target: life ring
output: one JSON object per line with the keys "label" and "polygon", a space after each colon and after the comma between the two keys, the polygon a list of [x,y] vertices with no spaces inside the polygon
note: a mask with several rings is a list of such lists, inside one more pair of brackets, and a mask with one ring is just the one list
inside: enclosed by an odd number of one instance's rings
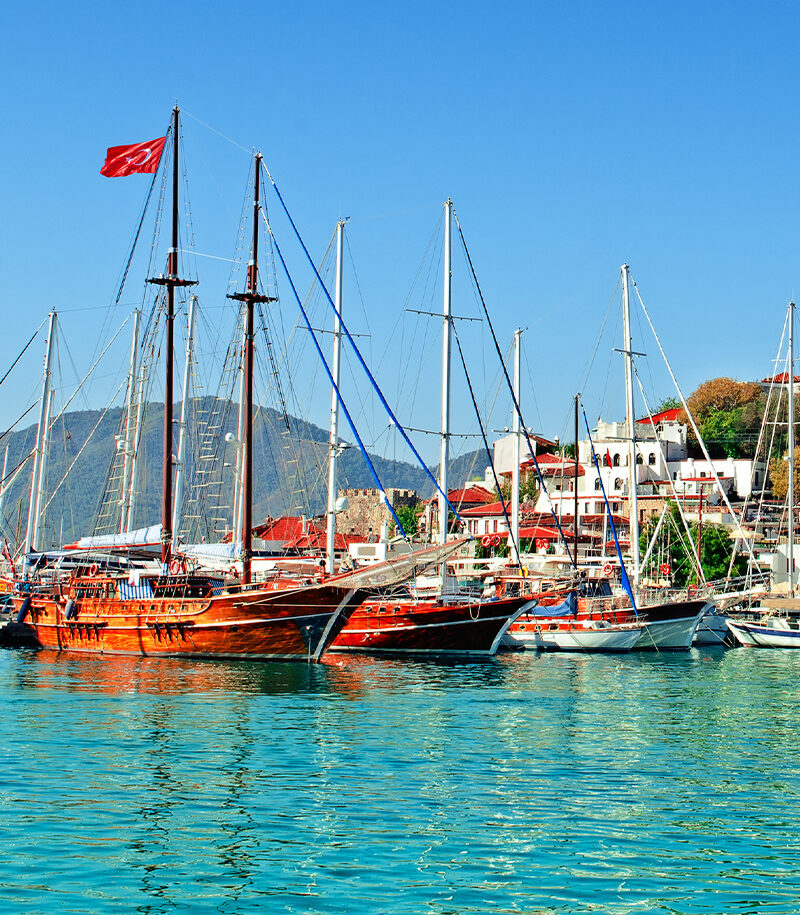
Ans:
{"label": "life ring", "polygon": [[95,577],[98,575],[99,569],[98,565],[96,563],[92,563],[88,569],[88,573],[90,577]]}
{"label": "life ring", "polygon": [[671,568],[669,564],[665,562],[660,565],[660,571],[663,576],[669,576],[671,572]]}
{"label": "life ring", "polygon": [[609,563],[607,563],[603,566],[602,571],[603,575],[607,577],[611,576],[613,573],[613,566]]}
{"label": "life ring", "polygon": [[485,534],[481,539],[481,545],[486,548],[490,547],[492,544],[492,538],[490,534]]}
{"label": "life ring", "polygon": [[185,561],[177,558],[171,561],[169,565],[169,570],[170,574],[175,576],[183,574],[186,574],[187,569]]}
{"label": "life ring", "polygon": [[540,538],[535,540],[535,545],[537,549],[547,549],[549,544],[547,540],[543,538]]}
{"label": "life ring", "polygon": [[491,539],[492,541],[492,545],[495,546],[500,546],[501,542],[501,538],[499,534],[494,534]]}

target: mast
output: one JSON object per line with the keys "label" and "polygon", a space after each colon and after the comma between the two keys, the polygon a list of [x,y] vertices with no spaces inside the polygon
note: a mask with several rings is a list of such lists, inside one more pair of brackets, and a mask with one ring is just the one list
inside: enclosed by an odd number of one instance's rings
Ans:
{"label": "mast", "polygon": [[787,498],[788,502],[788,541],[787,560],[789,576],[789,595],[793,595],[794,589],[794,489],[795,442],[794,415],[795,406],[794,397],[794,344],[793,339],[795,303],[790,301],[789,310],[789,404],[788,409],[789,469]]}
{"label": "mast", "polygon": [[580,395],[576,394],[574,398],[574,528],[573,557],[576,568],[578,563],[578,549],[579,533],[578,516],[579,512],[578,491],[579,478],[578,475],[578,452],[579,446],[578,442],[579,434],[579,403]]}
{"label": "mast", "polygon": [[[517,566],[521,564],[519,548],[519,499],[520,477],[520,432],[519,411],[515,408],[512,421],[513,441],[512,490],[511,520],[513,549],[515,553]],[[519,407],[520,401],[520,354],[522,329],[518,328],[514,333],[514,396]]]}
{"label": "mast", "polygon": [[[450,375],[451,365],[452,311],[451,307],[452,291],[451,242],[453,201],[448,197],[445,208],[444,266],[443,287],[443,321],[441,431],[438,504],[440,542],[444,544],[447,540],[449,509],[447,497],[448,491],[449,437],[450,419]],[[441,586],[444,593],[447,583],[447,566],[443,561],[441,568]]]}
{"label": "mast", "polygon": [[336,476],[336,462],[338,447],[339,399],[337,391],[340,383],[342,289],[343,242],[344,222],[340,220],[337,224],[335,295],[334,342],[332,362],[333,389],[331,399],[329,445],[327,524],[326,551],[326,570],[329,575],[334,573],[335,544]]}
{"label": "mast", "polygon": [[629,479],[629,515],[630,545],[631,553],[634,591],[638,590],[640,557],[636,453],[635,444],[635,420],[633,399],[632,368],[633,359],[630,318],[629,285],[629,266],[625,264],[621,266],[622,279],[624,348],[625,366],[626,419],[628,443]]}
{"label": "mast", "polygon": [[40,486],[44,476],[44,455],[48,417],[51,369],[57,324],[57,314],[54,309],[50,314],[43,374],[42,391],[37,436],[32,475],[28,517],[24,549],[25,555],[36,549],[39,523],[37,507],[41,504]]}
{"label": "mast", "polygon": [[133,324],[129,368],[124,447],[123,475],[122,484],[120,522],[120,534],[130,529],[132,501],[134,458],[134,452],[138,436],[138,424],[133,417],[135,398],[140,312],[137,308],[133,314]]}
{"label": "mast", "polygon": [[179,192],[179,107],[173,109],[172,213],[171,240],[167,263],[167,275],[151,278],[148,282],[167,287],[167,309],[165,325],[165,395],[163,436],[161,560],[163,565],[168,563],[172,548],[172,539],[173,461],[172,446],[173,400],[175,287],[194,285],[194,281],[178,278],[179,227],[178,214]]}
{"label": "mast", "polygon": [[[449,197],[445,204],[444,272],[443,309],[442,376],[441,435],[438,502],[440,541],[445,544],[447,538],[448,514],[448,503],[446,497],[448,490],[447,473],[449,458],[451,339],[452,335],[451,313],[452,281],[451,256],[452,201]],[[445,569],[443,564],[442,571],[444,584]]]}
{"label": "mast", "polygon": [[254,347],[254,306],[256,302],[269,302],[275,299],[258,293],[258,252],[260,205],[260,182],[262,157],[259,152],[255,157],[254,180],[253,225],[251,256],[248,266],[246,292],[233,294],[230,298],[245,302],[244,343],[243,361],[244,365],[243,432],[241,465],[242,469],[242,486],[238,511],[241,516],[241,527],[242,585],[251,584],[253,461],[253,385]]}
{"label": "mast", "polygon": [[244,426],[245,373],[246,328],[243,326],[241,352],[239,370],[239,401],[236,440],[235,474],[234,479],[232,527],[237,536],[242,524],[242,473]]}
{"label": "mast", "polygon": [[6,445],[4,456],[2,473],[2,477],[0,480],[0,523],[2,522],[3,514],[3,506],[8,485],[6,478],[8,459],[8,454],[9,446]]}
{"label": "mast", "polygon": [[182,500],[182,495],[185,472],[185,457],[187,430],[187,418],[191,363],[192,359],[195,316],[196,296],[192,295],[190,299],[189,307],[185,358],[178,446],[176,465],[172,527],[173,535],[177,533]]}

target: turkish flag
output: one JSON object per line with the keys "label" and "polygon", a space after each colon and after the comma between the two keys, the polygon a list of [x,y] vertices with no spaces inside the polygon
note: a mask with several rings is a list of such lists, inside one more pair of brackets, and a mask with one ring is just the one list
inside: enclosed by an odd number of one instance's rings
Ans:
{"label": "turkish flag", "polygon": [[162,137],[151,141],[108,148],[105,162],[99,173],[107,177],[122,177],[137,173],[156,173],[165,142],[167,137]]}

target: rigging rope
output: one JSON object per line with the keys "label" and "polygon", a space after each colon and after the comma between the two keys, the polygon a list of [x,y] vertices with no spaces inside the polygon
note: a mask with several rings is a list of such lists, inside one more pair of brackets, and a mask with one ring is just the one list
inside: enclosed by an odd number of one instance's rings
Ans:
{"label": "rigging rope", "polygon": [[[391,409],[375,379],[365,362],[357,346],[344,321],[340,317],[340,328],[347,338],[357,358],[380,400],[390,419],[394,424],[424,471],[433,482],[437,490],[443,497],[448,507],[460,521],[460,516],[425,463]],[[263,160],[262,165],[272,185],[308,261],[312,268],[331,307],[335,312],[335,305],[326,287],[323,282],[277,186]],[[285,262],[270,228],[270,234],[294,290],[294,285],[288,273]],[[317,349],[324,361],[318,343],[304,311],[302,311]],[[336,388],[340,402],[344,406],[341,396]],[[295,289],[295,294],[302,309],[299,298]],[[325,369],[330,373],[326,362]],[[349,415],[347,420],[352,424]]]}
{"label": "rigging rope", "polygon": [[[409,538],[386,494],[373,464],[367,452],[338,387],[335,382],[331,371],[324,356],[295,286],[277,241],[274,237],[271,226],[267,222],[267,227],[277,254],[280,260],[316,350],[323,365],[353,434],[366,461],[370,471],[387,507],[404,539],[408,542]],[[343,322],[339,325],[344,328]]]}
{"label": "rigging rope", "polygon": [[531,441],[529,431],[522,415],[516,395],[503,359],[502,354],[475,271],[457,215],[454,210],[453,214],[472,275],[491,334],[499,361],[509,390],[511,394],[513,405],[522,428],[540,485],[547,498],[550,508],[550,512],[555,522],[559,535],[574,568],[577,568],[576,557],[572,557],[572,553],[549,494]]}

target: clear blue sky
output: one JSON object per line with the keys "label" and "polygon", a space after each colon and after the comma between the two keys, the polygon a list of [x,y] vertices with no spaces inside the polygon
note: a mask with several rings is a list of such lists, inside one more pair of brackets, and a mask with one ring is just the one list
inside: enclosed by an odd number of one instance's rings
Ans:
{"label": "clear blue sky", "polygon": [[[28,3],[6,8],[2,33],[3,139],[0,301],[7,364],[53,304],[59,308],[77,365],[92,356],[103,311],[70,312],[110,302],[148,178],[105,179],[98,174],[107,146],[163,135],[173,103],[244,146],[260,148],[313,252],[323,252],[338,216],[350,216],[349,236],[372,337],[368,349],[382,378],[392,377],[385,351],[446,196],[452,195],[504,348],[517,325],[527,326],[526,355],[538,409],[528,421],[549,435],[563,434],[569,399],[582,379],[622,262],[629,262],[687,393],[708,376],[758,378],[768,374],[787,300],[800,293],[798,70],[799,7],[793,3],[426,3],[162,4],[145,1],[134,4]],[[186,116],[184,127],[199,251],[231,256],[248,164],[247,155]],[[27,374],[0,391],[0,417],[10,418],[36,387],[41,345]],[[585,397],[596,414],[604,403],[602,371]],[[417,425],[436,423],[435,396],[431,395]],[[222,300],[225,288],[208,284],[202,295]],[[353,318],[358,330],[368,322],[359,303]],[[653,369],[657,394],[670,392]]]}

